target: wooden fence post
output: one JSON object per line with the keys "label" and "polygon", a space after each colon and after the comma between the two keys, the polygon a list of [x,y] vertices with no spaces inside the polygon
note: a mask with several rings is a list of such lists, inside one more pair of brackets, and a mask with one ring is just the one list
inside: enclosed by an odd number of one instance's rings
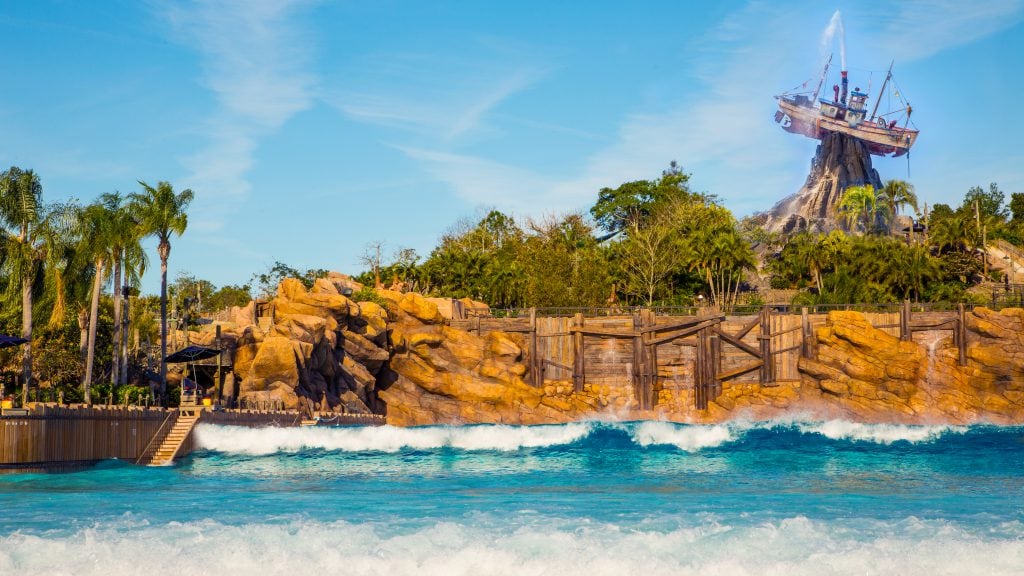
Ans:
{"label": "wooden fence post", "polygon": [[899,326],[900,330],[900,339],[903,341],[912,341],[912,335],[910,327],[911,319],[911,309],[909,300],[904,300],[901,305]]}
{"label": "wooden fence post", "polygon": [[585,360],[584,337],[582,330],[584,323],[584,317],[582,313],[576,313],[574,319],[573,343],[574,359],[573,368],[573,383],[575,392],[582,392],[585,384]]}
{"label": "wooden fence post", "polygon": [[967,349],[966,312],[964,304],[960,303],[957,308],[956,337],[956,342],[958,349],[958,362],[959,366],[967,366]]}
{"label": "wooden fence post", "polygon": [[709,349],[708,376],[708,393],[706,397],[705,407],[707,402],[715,399],[721,394],[722,386],[722,381],[718,378],[721,372],[722,356],[722,342],[719,336],[708,330],[710,343]]}
{"label": "wooden fence post", "polygon": [[702,410],[707,409],[707,399],[705,378],[706,374],[705,366],[707,353],[706,350],[709,344],[707,337],[707,329],[702,329],[697,333],[693,375],[694,383],[694,400],[695,408]]}
{"label": "wooden fence post", "polygon": [[813,358],[812,341],[813,335],[807,307],[802,307],[801,312],[801,333],[802,337],[801,346],[801,350],[803,357],[809,359]]}
{"label": "wooden fence post", "polygon": [[773,374],[771,344],[771,336],[770,313],[768,308],[764,307],[760,312],[759,325],[759,350],[762,362],[759,374],[759,384],[766,385],[774,381]]}
{"label": "wooden fence post", "polygon": [[[651,343],[646,346],[647,353],[648,369],[650,377],[648,389],[647,402],[648,409],[653,409],[657,403],[658,369],[657,344]],[[650,310],[646,310],[646,319],[645,326],[654,327],[657,322],[654,312]],[[655,339],[655,332],[648,332],[644,338],[649,342]]]}
{"label": "wooden fence post", "polygon": [[221,325],[217,323],[215,330],[215,345],[218,351],[217,360],[217,369],[216,386],[215,390],[216,394],[216,403],[220,405],[223,392],[223,386],[222,363],[223,352],[221,348],[222,344]]}
{"label": "wooden fence post", "polygon": [[529,346],[530,370],[530,374],[531,384],[536,387],[543,387],[543,373],[541,367],[542,360],[539,357],[539,349],[538,342],[536,308],[532,306],[529,310],[530,334]]}

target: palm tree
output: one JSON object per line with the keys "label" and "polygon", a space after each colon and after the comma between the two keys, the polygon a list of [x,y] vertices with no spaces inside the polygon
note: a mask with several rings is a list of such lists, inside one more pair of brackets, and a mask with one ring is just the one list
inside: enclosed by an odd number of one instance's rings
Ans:
{"label": "palm tree", "polygon": [[101,195],[100,202],[108,212],[110,217],[109,226],[113,285],[114,323],[111,383],[115,385],[127,383],[127,338],[122,332],[122,316],[123,312],[122,293],[122,273],[126,284],[137,285],[148,263],[145,253],[141,245],[141,236],[139,223],[120,193],[115,192]]}
{"label": "palm tree", "polygon": [[908,206],[918,212],[918,200],[913,185],[903,180],[894,179],[886,182],[881,192],[881,196],[889,207],[890,212],[894,215],[898,215],[900,211]]}
{"label": "palm tree", "polygon": [[846,189],[838,206],[839,217],[849,230],[854,231],[860,230],[864,233],[871,232],[880,216],[884,217],[887,207],[880,199],[879,195],[871,184],[860,186],[852,186]]}
{"label": "palm tree", "polygon": [[[54,263],[64,256],[61,244],[69,227],[68,210],[69,204],[57,204],[48,208],[41,203],[42,186],[35,171],[12,167],[0,175],[0,242],[5,250],[2,264],[8,276],[8,288],[10,297],[20,288],[22,305],[22,337],[29,341],[23,345],[22,366],[22,403],[27,402],[32,376],[32,359],[31,342],[33,330],[33,299],[42,289],[45,277],[44,272],[48,264]],[[54,313],[63,312],[63,292],[57,288]]]}
{"label": "palm tree", "polygon": [[158,243],[157,249],[161,262],[161,349],[160,388],[162,397],[166,399],[166,364],[164,360],[167,354],[167,263],[171,248],[170,239],[172,234],[180,236],[187,227],[187,208],[194,196],[190,188],[176,194],[169,182],[159,182],[155,188],[139,180],[144,192],[131,194],[131,211],[138,220],[142,234],[156,236]]}
{"label": "palm tree", "polygon": [[6,256],[4,263],[10,278],[10,289],[20,286],[22,302],[22,337],[30,340],[23,345],[22,366],[22,403],[26,402],[32,374],[31,340],[32,336],[32,288],[37,277],[38,267],[35,232],[42,219],[42,185],[34,171],[12,167],[0,176],[0,222],[2,222]]}
{"label": "palm tree", "polygon": [[933,244],[942,252],[948,249],[966,252],[977,244],[976,229],[972,218],[955,214],[953,216],[939,220],[932,225],[929,232],[929,241]]}
{"label": "palm tree", "polygon": [[95,271],[92,286],[85,371],[82,384],[85,404],[91,403],[91,390],[95,352],[95,345],[98,322],[98,307],[100,293],[108,271],[107,264],[112,260],[112,252],[114,220],[114,213],[101,201],[86,207],[82,212],[80,222],[80,250],[83,256],[90,259]]}

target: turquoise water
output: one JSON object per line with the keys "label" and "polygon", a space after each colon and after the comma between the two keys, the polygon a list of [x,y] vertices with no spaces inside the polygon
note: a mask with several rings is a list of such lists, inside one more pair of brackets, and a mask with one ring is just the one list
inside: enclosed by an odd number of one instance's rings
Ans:
{"label": "turquoise water", "polygon": [[174,467],[141,468],[113,461],[79,473],[0,475],[0,574],[258,574],[527,574],[531,575],[720,574],[1024,574],[1024,427],[931,427],[795,421],[696,426],[651,422],[591,423],[529,427],[491,426],[396,428],[249,429],[201,425],[196,432],[201,449]]}

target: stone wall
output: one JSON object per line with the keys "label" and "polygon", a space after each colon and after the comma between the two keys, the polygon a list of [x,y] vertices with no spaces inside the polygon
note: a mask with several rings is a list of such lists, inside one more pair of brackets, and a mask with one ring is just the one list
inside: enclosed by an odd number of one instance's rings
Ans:
{"label": "stone wall", "polygon": [[341,274],[332,274],[307,290],[296,280],[283,280],[273,302],[274,322],[232,327],[224,336],[238,341],[234,365],[236,388],[225,391],[243,400],[276,400],[288,407],[350,413],[383,413],[390,424],[483,423],[530,424],[561,422],[594,417],[710,422],[739,418],[809,417],[894,422],[1024,422],[1024,311],[975,309],[967,316],[968,365],[960,367],[949,332],[918,332],[910,343],[873,327],[862,313],[833,311],[817,330],[814,358],[801,358],[798,376],[771,386],[750,382],[727,382],[705,412],[694,408],[693,389],[686,378],[662,378],[656,388],[654,410],[638,411],[631,381],[587,383],[576,393],[570,381],[549,380],[537,388],[527,383],[526,342],[523,334],[492,331],[479,334],[453,327],[435,301],[417,294],[378,290],[379,302],[353,302],[340,293],[353,282]]}

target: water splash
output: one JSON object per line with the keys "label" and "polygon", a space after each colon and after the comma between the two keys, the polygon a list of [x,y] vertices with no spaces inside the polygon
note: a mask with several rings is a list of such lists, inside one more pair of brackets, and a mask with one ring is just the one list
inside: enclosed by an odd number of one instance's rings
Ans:
{"label": "water splash", "polygon": [[405,449],[420,450],[433,450],[451,448],[471,451],[477,450],[513,451],[521,449],[571,444],[589,435],[594,427],[594,423],[574,423],[561,425],[523,426],[492,425],[470,426],[437,426],[414,428],[404,428],[391,426],[330,428],[326,427],[285,428],[250,428],[201,424],[196,427],[197,446],[209,450],[254,455],[269,455],[277,453],[296,453],[308,450],[324,450],[344,452],[356,452],[369,451],[391,453]]}
{"label": "water splash", "polygon": [[841,65],[841,70],[847,70],[847,65],[845,35],[845,30],[840,10],[836,10],[822,35],[820,47],[823,62],[827,55],[831,49],[834,40],[838,34]]}
{"label": "water splash", "polygon": [[70,534],[18,534],[1,541],[0,568],[4,573],[101,575],[146,574],[153,576],[188,574],[261,575],[321,574],[450,576],[546,574],[596,576],[636,574],[655,576],[694,573],[750,575],[763,574],[817,575],[824,573],[858,574],[951,575],[978,573],[1001,575],[1019,574],[1024,547],[1020,525],[1004,526],[995,534],[973,531],[947,520],[858,521],[845,518],[827,521],[798,516],[768,522],[750,523],[678,518],[674,527],[658,530],[645,526],[627,530],[616,525],[547,517],[532,521],[502,515],[500,520],[489,517],[440,522],[412,530],[398,531],[370,523],[328,522],[304,519],[283,523],[256,523],[238,526],[207,520],[126,529],[117,523],[105,523]]}
{"label": "water splash", "polygon": [[202,424],[196,428],[197,447],[215,452],[256,456],[312,451],[393,453],[408,450],[431,451],[452,449],[469,452],[490,451],[502,452],[572,446],[579,447],[586,441],[603,447],[614,436],[624,436],[639,449],[669,446],[691,453],[749,441],[752,432],[765,432],[775,437],[792,433],[821,436],[831,441],[864,442],[886,445],[901,441],[912,443],[933,442],[948,434],[965,434],[969,428],[961,426],[936,426],[858,423],[842,420],[814,421],[777,419],[764,421],[735,420],[726,423],[705,425],[650,421],[632,422],[594,421],[549,425],[519,426],[507,425],[433,426],[401,428],[391,426],[339,428],[264,428],[260,429]]}

